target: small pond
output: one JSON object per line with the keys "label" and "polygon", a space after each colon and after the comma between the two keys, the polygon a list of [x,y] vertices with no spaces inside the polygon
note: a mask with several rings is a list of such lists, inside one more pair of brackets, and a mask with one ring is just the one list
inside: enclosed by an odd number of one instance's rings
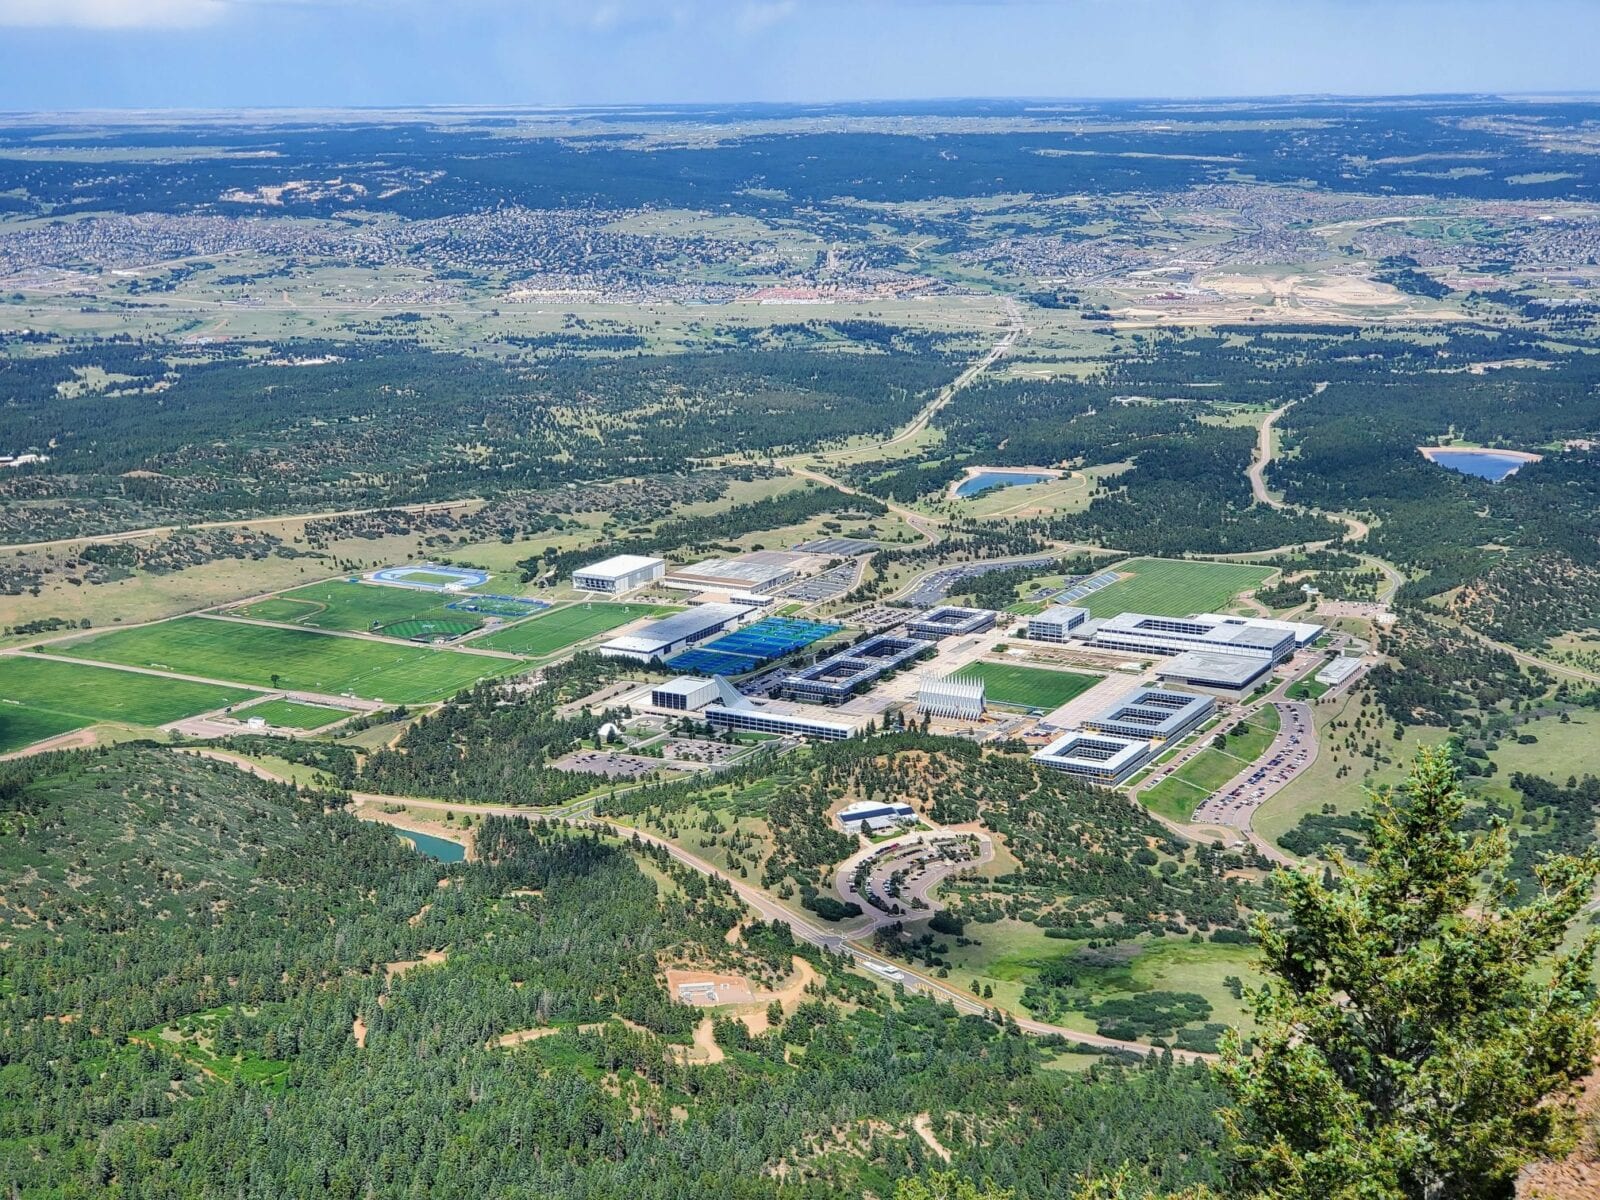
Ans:
{"label": "small pond", "polygon": [[969,498],[993,489],[1011,486],[1022,486],[1048,482],[1057,477],[1048,474],[1005,471],[980,471],[959,483],[954,495],[959,498]]}
{"label": "small pond", "polygon": [[1497,483],[1529,462],[1522,455],[1477,451],[1440,449],[1431,451],[1427,456],[1435,465]]}
{"label": "small pond", "polygon": [[451,863],[465,861],[465,847],[460,843],[436,836],[407,829],[395,829],[394,832],[404,841],[411,843],[418,852],[442,862]]}

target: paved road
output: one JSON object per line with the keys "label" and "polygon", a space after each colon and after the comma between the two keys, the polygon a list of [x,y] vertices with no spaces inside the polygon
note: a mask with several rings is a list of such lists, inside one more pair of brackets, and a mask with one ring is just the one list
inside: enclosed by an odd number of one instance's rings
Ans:
{"label": "paved road", "polygon": [[[677,863],[725,883],[748,906],[768,921],[785,921],[798,939],[832,952],[849,954],[858,965],[898,971],[907,990],[920,990],[949,1002],[961,1012],[980,1015],[996,1012],[1011,1018],[1022,1031],[1040,1035],[1058,1034],[1070,1040],[1100,1048],[1150,1054],[1154,1048],[1144,1044],[1105,1037],[1012,1014],[995,1003],[986,1004],[966,992],[902,963],[891,962],[848,946],[848,941],[867,930],[832,932],[795,913],[775,899],[657,835],[594,817],[563,815],[559,811],[507,806],[476,805],[365,793],[351,793],[356,803],[401,804],[408,807],[482,814],[523,815],[540,819],[558,819],[577,827],[594,828],[628,840],[637,835],[640,841],[659,847]],[[207,748],[187,751],[240,767],[258,777],[284,783],[290,781],[236,755]],[[1176,1061],[1213,1061],[1216,1056],[1191,1051],[1173,1050]]]}
{"label": "paved road", "polygon": [[[871,922],[847,934],[851,940],[858,940],[877,930],[904,921],[925,919],[943,907],[930,894],[953,874],[992,861],[994,857],[993,837],[987,831],[969,828],[940,828],[910,832],[890,843],[863,847],[838,865],[834,871],[835,890],[843,901],[859,904]],[[909,881],[900,901],[903,913],[892,916],[855,891],[854,876],[862,861],[883,853],[891,845],[906,849],[940,840],[974,837],[980,842],[978,858],[947,862],[934,861],[914,879]],[[893,871],[889,862],[873,871],[867,887],[872,891],[882,891],[882,885]],[[909,862],[896,855],[893,868],[909,866]],[[912,900],[922,900],[927,907],[913,908]]]}

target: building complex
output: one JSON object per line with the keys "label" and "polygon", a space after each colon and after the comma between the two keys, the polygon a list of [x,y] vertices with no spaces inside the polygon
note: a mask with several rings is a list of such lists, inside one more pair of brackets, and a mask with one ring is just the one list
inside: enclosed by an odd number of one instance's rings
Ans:
{"label": "building complex", "polygon": [[951,605],[941,605],[920,614],[905,623],[904,629],[914,637],[935,640],[951,636],[967,635],[982,632],[994,627],[998,615],[992,610],[962,607]]}
{"label": "building complex", "polygon": [[837,704],[868,687],[890,672],[932,651],[932,645],[926,640],[886,634],[879,634],[788,675],[781,682],[780,689],[783,697],[812,703]]}

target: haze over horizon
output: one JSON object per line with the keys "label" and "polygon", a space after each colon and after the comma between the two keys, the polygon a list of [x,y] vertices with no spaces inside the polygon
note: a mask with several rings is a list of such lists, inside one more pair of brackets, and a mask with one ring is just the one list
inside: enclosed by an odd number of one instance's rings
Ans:
{"label": "haze over horizon", "polygon": [[1592,87],[1591,49],[1600,42],[1600,6],[1575,0],[1309,0],[1290,9],[1267,0],[1141,0],[1050,4],[1029,0],[874,0],[850,5],[834,0],[679,0],[673,3],[471,0],[445,5],[409,0],[380,5],[367,0],[0,0],[0,109],[529,105],[568,106],[647,103],[811,102],[993,96],[1126,98],[1582,92]]}

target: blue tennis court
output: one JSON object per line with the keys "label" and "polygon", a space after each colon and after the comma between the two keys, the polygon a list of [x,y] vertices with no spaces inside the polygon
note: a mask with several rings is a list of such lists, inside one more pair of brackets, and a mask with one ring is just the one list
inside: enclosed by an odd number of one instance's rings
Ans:
{"label": "blue tennis court", "polygon": [[763,660],[781,657],[840,631],[841,626],[795,618],[769,617],[716,639],[705,647],[724,653],[748,655]]}
{"label": "blue tennis court", "polygon": [[683,652],[666,661],[666,666],[679,671],[692,671],[710,675],[729,675],[742,674],[754,670],[763,660],[746,655],[723,653],[707,648],[697,648]]}

